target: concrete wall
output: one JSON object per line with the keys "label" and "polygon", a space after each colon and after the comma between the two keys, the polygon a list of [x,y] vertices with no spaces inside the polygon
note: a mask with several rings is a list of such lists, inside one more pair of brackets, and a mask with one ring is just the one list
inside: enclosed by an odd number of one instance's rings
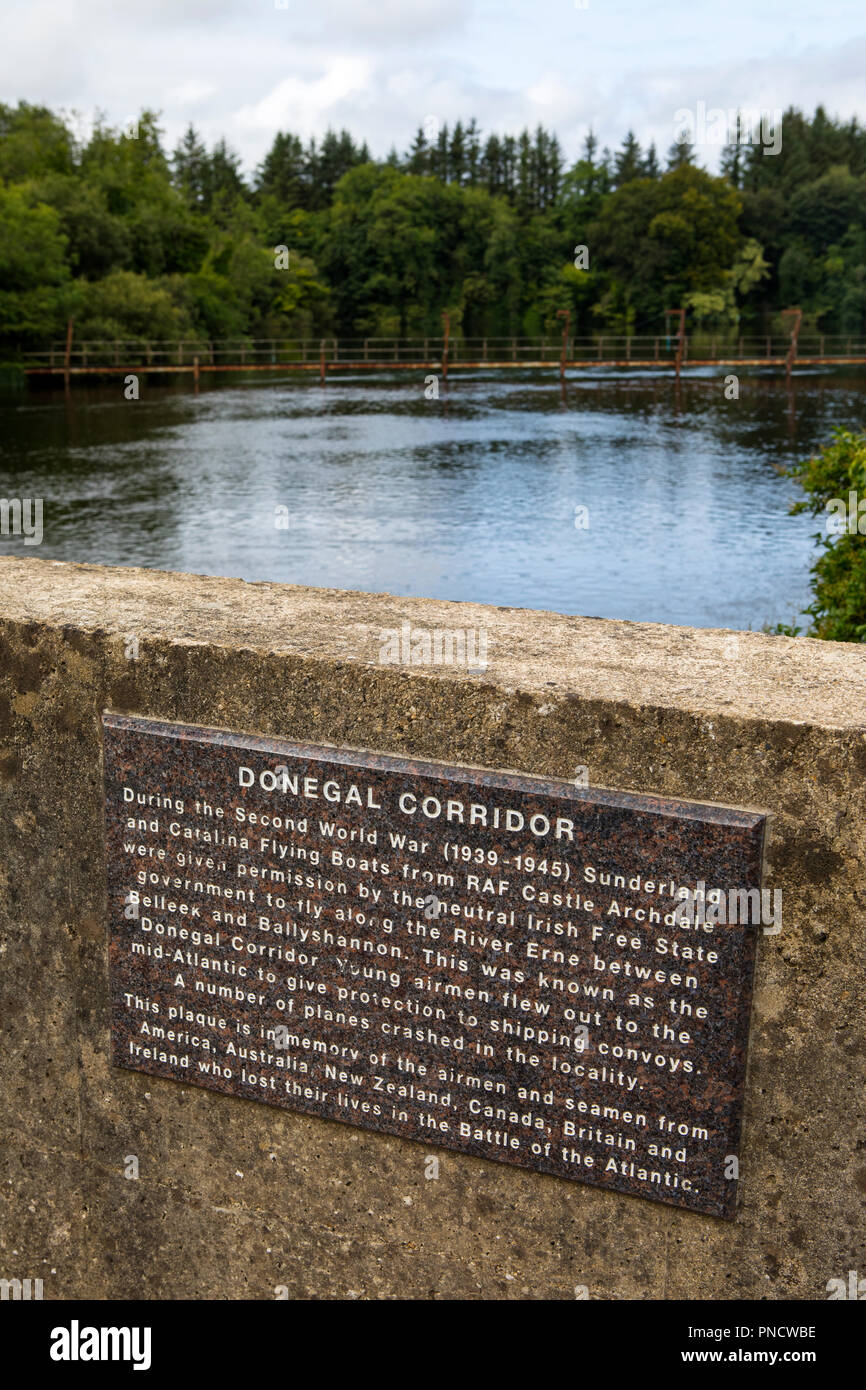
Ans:
{"label": "concrete wall", "polygon": [[[292,1297],[570,1298],[584,1284],[593,1298],[826,1298],[827,1280],[866,1270],[866,1068],[864,940],[866,821],[866,650],[837,644],[626,623],[200,577],[3,558],[0,567],[0,1000],[3,1027],[0,1277],[42,1277],[46,1297],[267,1298],[282,1284]],[[784,931],[760,941],[741,1160],[741,1210],[730,1223],[442,1150],[439,1181],[424,1180],[425,1147],[108,1066],[105,888],[99,713],[107,710],[569,778],[583,764],[592,784],[762,809],[771,813],[768,885],[784,890]],[[380,665],[380,632],[409,620],[414,627],[487,630],[487,672]],[[138,1181],[123,1177],[127,1154],[141,1162]]]}

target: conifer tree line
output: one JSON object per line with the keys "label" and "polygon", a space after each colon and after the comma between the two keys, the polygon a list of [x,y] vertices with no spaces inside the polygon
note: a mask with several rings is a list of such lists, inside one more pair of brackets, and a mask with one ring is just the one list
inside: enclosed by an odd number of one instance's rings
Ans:
{"label": "conifer tree line", "polygon": [[569,162],[556,135],[540,127],[515,135],[482,132],[475,120],[421,126],[405,150],[377,159],[346,130],[305,142],[292,132],[278,132],[257,169],[246,177],[237,156],[223,138],[208,148],[191,125],[173,151],[166,150],[157,115],[145,110],[132,128],[115,129],[100,119],[86,137],[78,137],[72,120],[38,105],[0,106],[0,345],[4,359],[62,337],[72,315],[77,339],[129,339],[426,336],[441,333],[441,311],[449,310],[454,334],[531,336],[558,331],[557,310],[569,308],[577,335],[664,332],[665,309],[685,306],[690,330],[728,337],[784,331],[780,311],[796,305],[804,311],[803,333],[866,335],[866,127],[832,118],[820,106],[811,117],[793,108],[783,114],[781,151],[769,156],[761,144],[732,143],[722,150],[718,175],[707,171],[685,138],[661,153],[629,131],[614,152],[588,134],[576,160]]}

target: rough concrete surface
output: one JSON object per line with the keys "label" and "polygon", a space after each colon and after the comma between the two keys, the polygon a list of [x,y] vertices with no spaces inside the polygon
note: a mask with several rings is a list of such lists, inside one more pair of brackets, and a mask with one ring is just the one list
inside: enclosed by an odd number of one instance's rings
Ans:
{"label": "rough concrete surface", "polygon": [[[814,641],[566,617],[555,614],[4,557],[0,567],[0,1006],[3,1028],[0,1277],[42,1277],[45,1297],[270,1298],[279,1285],[301,1298],[571,1298],[582,1284],[593,1298],[826,1298],[826,1281],[866,1269],[866,1037],[864,1033],[864,863],[866,855],[866,648]],[[100,713],[105,709],[235,730],[568,778],[585,765],[591,784],[763,810],[771,816],[767,886],[784,890],[784,930],[759,942],[741,1165],[741,1208],[731,1223],[440,1150],[440,1180],[424,1180],[424,1146],[109,1067]],[[381,665],[382,631],[411,627],[486,630],[487,670]],[[123,1177],[129,1154],[140,1159],[139,1181]]]}

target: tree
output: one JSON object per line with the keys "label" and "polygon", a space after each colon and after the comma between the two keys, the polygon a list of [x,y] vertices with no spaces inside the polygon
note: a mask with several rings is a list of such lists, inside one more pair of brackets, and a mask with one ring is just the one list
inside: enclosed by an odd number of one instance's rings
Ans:
{"label": "tree", "polygon": [[191,122],[180,142],[176,147],[172,159],[173,182],[182,194],[191,208],[198,210],[206,210],[210,200],[210,172],[207,151]]}
{"label": "tree", "polygon": [[0,103],[0,177],[10,183],[16,183],[50,174],[73,175],[76,153],[73,137],[64,122],[47,108],[20,102],[16,109]]}
{"label": "tree", "polygon": [[289,133],[278,132],[270,149],[256,172],[255,185],[257,194],[261,197],[272,196],[285,208],[289,209],[305,205],[304,151],[300,138]]}
{"label": "tree", "polygon": [[466,157],[467,181],[473,188],[478,183],[481,163],[480,133],[474,116],[467,126],[465,143]]}
{"label": "tree", "polygon": [[604,311],[613,323],[623,328],[628,320],[649,328],[658,324],[666,307],[681,303],[685,295],[724,290],[741,239],[737,224],[741,206],[739,195],[724,181],[696,168],[686,165],[666,173],[658,180],[634,179],[603,201],[599,215],[591,226],[589,244],[598,248],[594,263],[603,273],[600,283]]}
{"label": "tree", "polygon": [[0,340],[7,351],[15,347],[46,341],[62,332],[71,300],[71,282],[67,254],[67,240],[61,228],[61,221],[55,210],[32,199],[22,187],[7,187],[0,180]]}
{"label": "tree", "polygon": [[462,185],[466,178],[467,168],[465,136],[462,124],[458,119],[452,133],[448,158],[449,180]]}
{"label": "tree", "polygon": [[641,176],[647,178],[655,179],[661,176],[661,169],[658,161],[655,144],[651,143],[641,166]]}
{"label": "tree", "polygon": [[159,280],[124,270],[117,270],[95,283],[81,282],[76,310],[76,333],[80,338],[105,340],[132,339],[175,339],[192,334],[192,324],[182,299],[179,286],[168,280]]}
{"label": "tree", "polygon": [[620,150],[614,157],[614,177],[616,188],[621,187],[631,180],[642,177],[644,172],[641,148],[633,132],[629,131],[626,136]]}
{"label": "tree", "polygon": [[[276,336],[288,332],[438,332],[441,309],[479,336],[555,328],[557,309],[570,306],[576,323],[657,332],[665,307],[687,303],[693,321],[766,333],[783,306],[800,304],[806,331],[858,335],[866,330],[866,132],[855,119],[841,123],[819,108],[811,118],[792,108],[783,116],[784,140],[779,152],[767,158],[748,112],[723,156],[721,179],[698,168],[687,140],[674,147],[671,167],[662,175],[653,146],[643,154],[632,130],[612,157],[590,129],[578,158],[566,168],[556,135],[544,129],[481,137],[474,119],[440,127],[436,138],[419,129],[407,155],[372,159],[345,129],[306,145],[291,132],[277,132],[248,189],[238,158],[222,140],[209,152],[191,125],[168,160],[155,113],[143,111],[135,128],[114,129],[101,117],[86,140],[74,133],[71,121],[38,106],[0,106],[0,157],[6,238],[21,242],[14,253],[0,247],[12,278],[0,282],[0,331],[7,348],[60,333],[77,298],[94,323],[124,325],[121,291],[127,286],[137,323],[150,303],[154,327],[171,322],[207,336]],[[37,268],[40,237],[51,248],[42,273],[25,286],[15,266]],[[285,244],[292,251],[289,272],[274,270],[274,247]],[[577,245],[591,247],[591,269],[574,267]]]}
{"label": "tree", "polygon": [[671,171],[694,165],[694,146],[683,133],[669,148],[667,159],[667,170]]}
{"label": "tree", "polygon": [[224,139],[220,139],[214,146],[208,161],[208,207],[212,210],[217,202],[224,207],[231,206],[235,199],[247,192],[240,171],[240,157],[228,147]]}
{"label": "tree", "polygon": [[406,160],[406,165],[409,172],[420,175],[428,173],[430,168],[430,152],[424,128],[419,126]]}
{"label": "tree", "polygon": [[809,511],[814,516],[823,515],[828,526],[818,537],[824,551],[812,567],[813,604],[806,610],[814,620],[811,635],[828,640],[866,642],[866,507],[860,508],[866,497],[866,432],[857,433],[837,427],[830,442],[822,447],[816,455],[796,465],[788,474],[798,480],[807,497],[792,507],[793,512]]}

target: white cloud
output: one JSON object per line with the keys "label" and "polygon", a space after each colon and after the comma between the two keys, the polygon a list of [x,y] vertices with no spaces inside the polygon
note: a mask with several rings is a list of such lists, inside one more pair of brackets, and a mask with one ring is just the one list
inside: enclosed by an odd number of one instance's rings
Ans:
{"label": "white cloud", "polygon": [[590,10],[575,10],[569,0],[322,0],[288,0],[288,9],[278,11],[273,0],[149,0],[148,6],[119,6],[116,0],[30,0],[6,23],[0,54],[0,88],[7,103],[20,99],[92,113],[101,108],[117,124],[145,106],[161,110],[167,145],[173,145],[191,118],[209,143],[223,136],[238,150],[248,170],[259,162],[279,128],[320,137],[329,126],[345,126],[377,154],[406,147],[427,116],[449,124],[475,116],[483,131],[511,132],[541,122],[558,133],[567,158],[576,157],[590,123],[603,143],[617,146],[630,126],[644,143],[654,138],[662,154],[673,140],[673,113],[702,99],[708,107],[800,105],[810,112],[819,101],[845,118],[866,108],[862,76],[866,63],[862,0],[837,0],[822,13],[804,5],[798,15],[789,0],[727,0],[723,18],[686,0],[646,5],[639,0],[591,0]]}
{"label": "white cloud", "polygon": [[368,91],[372,75],[367,59],[344,56],[331,60],[321,75],[310,77],[293,76],[285,78],[258,102],[242,106],[231,119],[231,127],[238,133],[272,135],[278,130],[287,130],[306,135],[320,132],[327,124],[333,124],[349,99]]}
{"label": "white cloud", "polygon": [[430,37],[441,37],[447,32],[460,27],[468,18],[473,7],[469,0],[359,0],[325,0],[320,8],[327,16],[336,37],[343,41],[349,36],[375,39],[376,43],[403,44]]}
{"label": "white cloud", "polygon": [[215,93],[217,89],[213,83],[190,79],[171,89],[165,95],[165,103],[170,106],[196,106]]}

